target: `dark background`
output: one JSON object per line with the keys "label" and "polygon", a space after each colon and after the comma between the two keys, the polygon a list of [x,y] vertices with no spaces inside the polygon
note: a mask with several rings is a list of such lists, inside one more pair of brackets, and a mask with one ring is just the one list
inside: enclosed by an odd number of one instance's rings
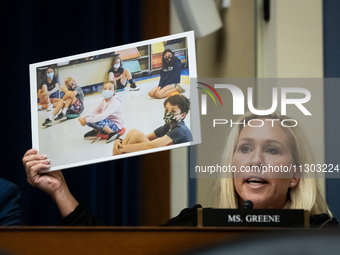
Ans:
{"label": "dark background", "polygon": [[[323,19],[324,23],[323,25],[324,41],[323,39],[324,47],[324,78],[340,78],[340,1],[336,0],[323,0]],[[340,85],[336,86],[327,86],[327,79],[324,86],[325,118],[325,163],[332,163],[334,164],[339,162],[340,150],[340,113],[339,109]],[[327,201],[334,216],[338,219],[340,219],[340,205],[339,201],[340,185],[340,178],[335,179],[326,179],[326,189]]]}
{"label": "dark background", "polygon": [[[1,106],[2,110],[2,136],[6,143],[3,143],[2,164],[0,177],[12,181],[19,186],[22,196],[22,206],[25,225],[60,225],[60,215],[55,204],[49,196],[27,184],[21,159],[26,151],[31,148],[30,90],[29,79],[29,64],[134,42],[141,40],[141,8],[142,2],[138,0],[108,0],[36,1],[18,0],[20,1],[8,1],[2,5],[1,25],[3,58],[1,67],[3,93]],[[63,171],[71,191],[77,199],[81,203],[92,213],[109,225],[139,225],[139,179],[140,157],[126,159],[80,167],[70,170]]]}

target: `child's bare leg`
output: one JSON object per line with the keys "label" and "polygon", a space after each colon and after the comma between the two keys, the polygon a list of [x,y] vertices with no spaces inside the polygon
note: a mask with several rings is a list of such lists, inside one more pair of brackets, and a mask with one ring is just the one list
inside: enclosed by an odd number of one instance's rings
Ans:
{"label": "child's bare leg", "polygon": [[50,103],[54,106],[52,107],[56,107],[61,100],[62,99],[56,98],[50,98]]}
{"label": "child's bare leg", "polygon": [[120,80],[123,85],[127,83],[126,82],[131,80],[132,78],[130,71],[128,69],[124,69],[124,70],[123,72]]}
{"label": "child's bare leg", "polygon": [[158,86],[154,88],[149,91],[148,94],[149,96],[154,98],[155,96],[156,98],[156,93],[158,93],[161,88],[161,87]]}
{"label": "child's bare leg", "polygon": [[129,131],[125,137],[122,144],[125,145],[125,144],[129,144],[130,142],[131,137],[133,136],[135,132],[139,132],[138,130],[134,129],[133,129]]}
{"label": "child's bare leg", "polygon": [[70,105],[71,105],[76,101],[74,100],[73,102],[72,98],[69,98],[65,100],[65,104],[64,108],[68,109]]}
{"label": "child's bare leg", "polygon": [[61,100],[65,102],[65,108],[67,108],[71,105],[73,105],[76,101],[77,99],[74,93],[69,91],[68,93],[67,91]]}
{"label": "child's bare leg", "polygon": [[62,108],[67,108],[76,101],[76,97],[75,97],[74,93],[70,92],[67,92],[62,99],[58,98],[50,98],[49,100],[52,104],[55,109],[59,104],[61,102],[66,102],[65,106]]}
{"label": "child's bare leg", "polygon": [[103,129],[106,133],[110,134],[110,133],[114,132],[111,128],[106,125],[105,125]]}
{"label": "child's bare leg", "polygon": [[49,96],[47,88],[46,84],[45,86],[44,84],[40,90],[39,88],[38,94],[39,95],[37,95],[40,100],[40,104],[50,104]]}
{"label": "child's bare leg", "polygon": [[64,103],[63,101],[59,101],[59,102],[54,109],[52,113],[53,117],[54,116],[59,113],[59,111],[63,109],[65,104]]}
{"label": "child's bare leg", "polygon": [[56,120],[60,120],[61,119],[66,118],[66,112],[68,108],[72,101],[72,99],[70,98],[68,99],[65,100],[67,101],[59,100],[59,101],[51,114],[48,118],[50,120],[51,120],[55,119],[56,115],[61,111],[62,115],[58,115],[58,118],[57,116]]}
{"label": "child's bare leg", "polygon": [[160,98],[164,98],[173,93],[179,90],[175,87],[174,89],[172,85],[168,85],[164,87],[164,88],[160,90],[156,93],[155,94],[156,97],[160,99]]}
{"label": "child's bare leg", "polygon": [[74,92],[71,91],[67,91],[63,97],[62,100],[65,101],[70,98],[72,99],[72,104],[76,101],[76,97]]}
{"label": "child's bare leg", "polygon": [[125,138],[124,137],[122,145],[133,144],[145,142],[150,142],[150,140],[141,132],[135,129],[131,129],[133,130],[129,131]]}

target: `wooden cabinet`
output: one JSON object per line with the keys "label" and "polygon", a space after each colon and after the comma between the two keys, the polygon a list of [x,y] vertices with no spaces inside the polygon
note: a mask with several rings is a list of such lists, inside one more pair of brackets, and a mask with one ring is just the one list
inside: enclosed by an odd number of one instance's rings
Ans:
{"label": "wooden cabinet", "polygon": [[[228,228],[224,227],[214,228],[178,227],[21,227],[0,228],[0,250],[7,250],[10,254],[31,255],[59,255],[78,254],[82,255],[105,254],[122,254],[126,255],[133,254],[160,254],[164,255],[171,254],[184,254],[221,244],[226,244],[230,245],[235,241],[241,241],[244,243],[255,238],[258,242],[261,240],[265,240],[274,235],[287,238],[293,234],[300,236],[305,235],[310,235],[316,232],[308,229],[283,229],[261,228]],[[339,238],[339,230],[333,231],[329,230],[327,239],[332,235],[335,238]],[[326,235],[325,231],[321,232]]]}

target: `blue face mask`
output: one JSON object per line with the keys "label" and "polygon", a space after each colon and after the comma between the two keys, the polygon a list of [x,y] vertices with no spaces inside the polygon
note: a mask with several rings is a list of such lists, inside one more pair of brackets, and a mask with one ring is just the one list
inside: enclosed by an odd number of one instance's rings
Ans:
{"label": "blue face mask", "polygon": [[111,98],[113,96],[114,92],[111,90],[105,90],[102,92],[102,96],[106,99]]}
{"label": "blue face mask", "polygon": [[53,72],[51,73],[47,73],[47,77],[50,77],[48,78],[53,79],[54,73]]}

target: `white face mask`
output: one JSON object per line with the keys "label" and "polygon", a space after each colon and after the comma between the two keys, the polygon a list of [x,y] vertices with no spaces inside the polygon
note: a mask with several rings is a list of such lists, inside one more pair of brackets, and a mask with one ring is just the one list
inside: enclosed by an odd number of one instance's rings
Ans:
{"label": "white face mask", "polygon": [[118,63],[114,65],[114,68],[117,69],[120,67],[120,64]]}
{"label": "white face mask", "polygon": [[114,92],[111,90],[105,90],[102,92],[102,96],[106,99],[111,98],[112,97]]}
{"label": "white face mask", "polygon": [[51,79],[53,79],[54,73],[53,72],[51,73],[47,73],[47,76]]}

